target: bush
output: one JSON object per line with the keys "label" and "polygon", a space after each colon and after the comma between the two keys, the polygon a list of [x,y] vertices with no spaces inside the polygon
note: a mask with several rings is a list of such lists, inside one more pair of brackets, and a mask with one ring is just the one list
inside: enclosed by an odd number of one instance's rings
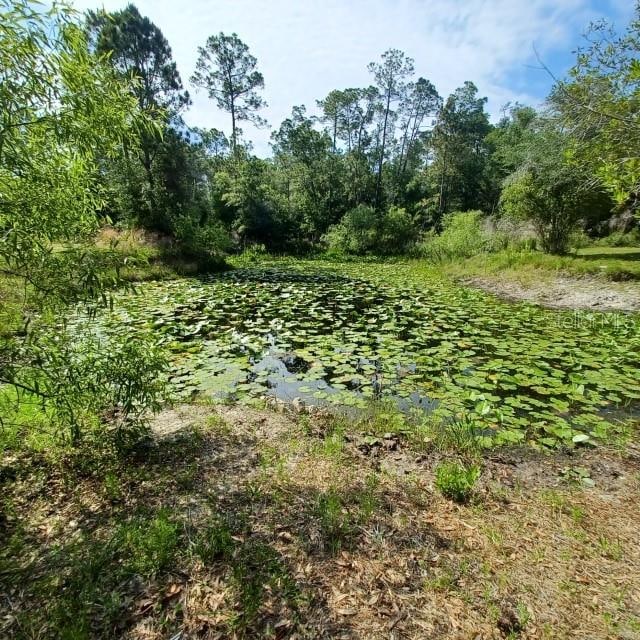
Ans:
{"label": "bush", "polygon": [[468,466],[458,462],[441,462],[436,468],[436,475],[435,486],[444,496],[459,503],[466,503],[470,499],[476,482],[480,475],[480,469],[478,465],[472,465]]}
{"label": "bush", "polygon": [[500,208],[507,217],[531,223],[535,229],[544,252],[559,255],[565,254],[571,246],[571,235],[579,226],[580,221],[599,221],[610,212],[612,203],[609,195],[597,186],[590,186],[590,177],[583,167],[568,161],[568,138],[549,121],[543,127],[530,148],[525,162],[505,180],[500,198]]}
{"label": "bush", "polygon": [[635,247],[640,246],[640,230],[636,229],[629,232],[616,231],[607,236],[599,239],[593,243],[595,245],[609,247]]}
{"label": "bush", "polygon": [[411,217],[404,208],[395,207],[391,207],[383,217],[380,225],[376,242],[377,253],[385,255],[392,255],[401,254],[407,251],[411,246],[415,244],[417,233],[415,226]]}
{"label": "bush", "polygon": [[[125,332],[106,339],[99,339],[89,335],[93,328],[90,322],[84,332],[51,331],[46,327],[31,334],[31,351],[29,360],[23,359],[19,365],[2,371],[3,381],[15,389],[17,402],[32,403],[39,402],[60,440],[73,446],[78,446],[89,436],[100,438],[105,436],[120,449],[127,449],[147,433],[150,412],[159,409],[167,396],[166,373],[168,364],[165,353],[151,336]],[[20,349],[18,341],[8,341],[1,356],[11,357],[10,349]],[[3,398],[0,396],[0,415],[4,414]]]}
{"label": "bush", "polygon": [[427,238],[420,246],[420,254],[431,261],[438,262],[449,261],[460,258],[466,258],[490,250],[491,246],[489,234],[483,228],[483,215],[481,211],[468,211],[466,212],[453,212],[444,216],[442,224],[443,228],[440,235],[433,235]]}
{"label": "bush", "polygon": [[360,255],[366,254],[393,255],[404,253],[415,243],[417,232],[411,216],[403,208],[391,207],[385,214],[379,214],[371,207],[367,205],[360,205],[345,214],[340,223],[331,227],[323,239],[328,247],[330,253],[342,253]]}
{"label": "bush", "polygon": [[191,216],[185,216],[178,219],[174,224],[174,232],[176,240],[174,251],[177,257],[195,261],[201,271],[211,271],[220,269],[224,264],[224,252],[230,248],[230,241],[228,235],[220,223],[214,223],[200,226]]}

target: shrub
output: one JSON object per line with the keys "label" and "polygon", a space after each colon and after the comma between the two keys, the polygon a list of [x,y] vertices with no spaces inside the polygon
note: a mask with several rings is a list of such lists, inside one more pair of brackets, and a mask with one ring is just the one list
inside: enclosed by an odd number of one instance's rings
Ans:
{"label": "shrub", "polygon": [[427,238],[421,245],[420,250],[421,255],[435,262],[450,261],[459,258],[466,258],[488,250],[490,246],[489,237],[482,224],[483,216],[482,211],[469,211],[465,212],[453,212],[444,216],[442,224],[443,228],[441,233]]}
{"label": "shrub", "polygon": [[330,228],[324,238],[331,253],[343,253],[362,254],[372,251],[375,245],[377,215],[374,209],[367,205],[361,205],[347,212],[340,223]]}
{"label": "shrub", "polygon": [[470,499],[476,482],[480,475],[480,469],[478,465],[467,465],[457,462],[452,461],[439,463],[435,470],[436,475],[435,486],[444,496],[459,503],[466,503]]}
{"label": "shrub", "polygon": [[640,246],[640,230],[636,229],[629,232],[616,231],[607,236],[601,238],[594,242],[595,245],[609,247],[635,247]]}
{"label": "shrub", "polygon": [[179,218],[174,224],[174,231],[176,242],[174,250],[178,257],[194,260],[198,264],[199,270],[206,271],[219,270],[224,264],[223,253],[229,249],[230,243],[228,235],[220,223],[213,223],[205,225],[198,224],[192,216],[187,215]]}
{"label": "shrub", "polygon": [[414,244],[417,233],[412,219],[405,209],[392,206],[386,213],[380,214],[368,205],[360,205],[345,214],[340,223],[331,227],[323,239],[331,253],[343,253],[361,255],[369,253],[384,255],[402,254]]}
{"label": "shrub", "polygon": [[[17,401],[40,402],[60,440],[74,446],[80,445],[87,435],[102,437],[106,426],[109,438],[118,448],[126,449],[146,434],[150,411],[157,410],[165,400],[167,393],[166,378],[167,362],[165,353],[151,336],[126,332],[103,340],[79,332],[75,336],[63,331],[51,331],[46,326],[44,331],[34,331],[30,337],[33,357],[22,361],[20,367],[3,371],[6,381],[16,389]],[[8,343],[9,347],[18,349],[19,343]],[[4,409],[0,397],[0,412]]]}
{"label": "shrub", "polygon": [[378,233],[376,240],[376,252],[385,255],[391,255],[400,254],[406,252],[415,242],[417,234],[415,226],[411,217],[404,208],[395,207],[391,207],[381,220]]}
{"label": "shrub", "polygon": [[534,226],[544,252],[561,255],[565,254],[571,245],[571,235],[578,227],[579,220],[596,220],[609,213],[612,204],[609,195],[597,186],[590,186],[590,177],[581,166],[568,161],[567,137],[549,121],[542,128],[528,152],[526,162],[505,180],[500,198],[500,207],[506,216],[517,220],[528,221]]}

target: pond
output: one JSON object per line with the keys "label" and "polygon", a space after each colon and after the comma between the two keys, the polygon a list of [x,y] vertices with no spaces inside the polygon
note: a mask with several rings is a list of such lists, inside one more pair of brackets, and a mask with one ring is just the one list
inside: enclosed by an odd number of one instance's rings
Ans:
{"label": "pond", "polygon": [[535,439],[551,446],[561,441],[603,437],[617,419],[630,417],[640,397],[640,326],[637,316],[553,312],[526,304],[510,304],[437,277],[418,277],[411,263],[341,265],[301,263],[239,269],[211,277],[140,284],[137,295],[127,294],[118,299],[116,310],[101,320],[107,332],[125,324],[155,332],[173,355],[172,383],[178,395],[243,400],[271,396],[308,406],[325,405],[356,410],[367,407],[373,399],[383,399],[405,412],[453,415],[463,411],[471,415],[495,443]]}

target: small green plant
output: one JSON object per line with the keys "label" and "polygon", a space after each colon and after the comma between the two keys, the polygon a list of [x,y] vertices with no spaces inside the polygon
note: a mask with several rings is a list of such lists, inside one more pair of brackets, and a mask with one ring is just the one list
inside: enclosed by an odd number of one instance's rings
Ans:
{"label": "small green plant", "polygon": [[152,520],[136,520],[123,526],[121,531],[122,547],[126,554],[126,563],[129,568],[137,573],[144,575],[160,572],[170,564],[176,553],[179,540],[178,525],[170,519],[166,511],[159,511]]}
{"label": "small green plant", "polygon": [[451,461],[440,463],[436,468],[436,477],[435,484],[437,489],[446,497],[459,503],[464,503],[468,502],[473,492],[475,484],[481,473],[479,465],[466,465],[459,462]]}
{"label": "small green plant", "polygon": [[620,561],[624,555],[623,548],[619,541],[611,541],[605,536],[599,536],[597,543],[602,555],[607,558],[616,561]]}
{"label": "small green plant", "polygon": [[323,539],[330,553],[334,554],[340,551],[353,533],[353,524],[351,516],[345,507],[339,494],[333,489],[329,489],[318,496],[314,511],[319,523],[320,528]]}
{"label": "small green plant", "polygon": [[583,467],[565,467],[560,472],[563,478],[569,483],[581,485],[588,488],[592,487],[596,484],[590,476],[590,471]]}
{"label": "small green plant", "polygon": [[104,492],[108,500],[112,502],[119,502],[122,498],[122,489],[120,480],[116,474],[112,472],[107,472],[103,480],[103,486]]}
{"label": "small green plant", "polygon": [[196,555],[200,557],[205,564],[210,564],[218,560],[228,560],[232,556],[235,546],[235,542],[228,522],[220,518],[216,518],[202,531],[197,536],[193,549]]}
{"label": "small green plant", "polygon": [[463,414],[450,420],[446,420],[436,423],[433,428],[434,432],[434,443],[437,449],[441,451],[451,452],[463,455],[474,455],[478,453],[480,448],[480,442],[477,436],[479,426],[475,420],[467,414]]}
{"label": "small green plant", "polygon": [[366,476],[364,488],[357,495],[360,511],[360,516],[364,521],[368,520],[373,516],[380,506],[380,502],[376,493],[380,483],[379,476],[375,473],[371,473]]}
{"label": "small green plant", "polygon": [[325,438],[322,442],[321,451],[324,456],[331,458],[339,458],[344,450],[344,434],[341,426],[338,425],[327,434]]}

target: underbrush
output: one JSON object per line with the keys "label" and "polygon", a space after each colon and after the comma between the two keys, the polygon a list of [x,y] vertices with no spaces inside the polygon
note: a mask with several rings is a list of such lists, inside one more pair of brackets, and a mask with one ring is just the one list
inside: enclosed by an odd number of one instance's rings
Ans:
{"label": "underbrush", "polygon": [[616,231],[606,236],[591,242],[592,245],[599,247],[640,247],[640,229],[636,229],[628,232]]}
{"label": "underbrush", "polygon": [[435,264],[445,264],[476,256],[482,256],[502,251],[506,249],[519,250],[533,250],[536,246],[536,240],[531,229],[521,223],[504,218],[488,217],[481,211],[450,212],[442,219],[442,228],[440,232],[431,231],[426,234],[412,252],[414,256],[424,258]]}
{"label": "underbrush", "polygon": [[385,255],[399,255],[405,253],[413,247],[417,234],[417,230],[411,217],[405,209],[391,206],[386,212],[377,212],[372,207],[365,205],[361,205],[347,212],[340,223],[331,227],[323,239],[330,255],[364,255],[368,254]]}
{"label": "underbrush", "polygon": [[159,234],[155,234],[136,229],[121,231],[111,228],[104,228],[98,236],[95,249],[98,255],[116,257],[119,265],[118,278],[127,282],[170,279],[180,276],[189,276],[218,271],[225,269],[227,265],[223,255],[218,249],[219,241],[218,234],[207,235],[202,230],[196,231],[189,228],[181,229],[181,239],[177,240]]}
{"label": "underbrush", "polygon": [[529,279],[536,280],[547,275],[561,274],[578,277],[587,276],[614,281],[640,280],[640,251],[623,254],[597,251],[593,248],[585,248],[572,255],[557,256],[535,251],[509,249],[491,254],[476,255],[461,262],[447,264],[445,268],[447,272],[457,277],[505,274],[525,281]]}

